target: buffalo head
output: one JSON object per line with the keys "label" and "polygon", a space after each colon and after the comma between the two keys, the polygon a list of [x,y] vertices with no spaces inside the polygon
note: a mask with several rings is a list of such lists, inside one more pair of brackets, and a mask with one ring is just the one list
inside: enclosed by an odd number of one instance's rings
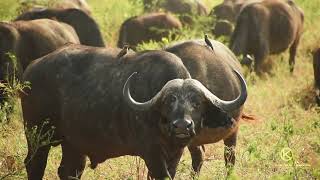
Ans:
{"label": "buffalo head", "polygon": [[218,20],[215,25],[212,31],[213,34],[218,37],[221,36],[230,36],[232,33],[234,28],[232,23],[230,21],[226,20]]}
{"label": "buffalo head", "polygon": [[214,6],[213,12],[212,10],[211,14],[214,14],[218,20],[227,20],[233,22],[235,21],[235,18],[236,14],[235,15],[234,5],[231,3],[224,3],[219,5],[215,7]]}
{"label": "buffalo head", "polygon": [[[2,22],[0,22],[0,83],[7,83],[12,82],[15,72],[17,65],[16,59],[13,56],[16,49],[16,42],[17,42],[19,38],[19,34],[15,27],[8,23]],[[1,104],[4,99],[4,95],[3,88],[0,88],[0,102]]]}
{"label": "buffalo head", "polygon": [[198,81],[194,79],[176,79],[168,81],[162,88],[153,98],[146,102],[138,102],[131,97],[130,90],[130,79],[137,73],[133,73],[127,80],[124,86],[123,91],[124,98],[130,107],[136,110],[146,111],[152,109],[158,111],[161,117],[160,130],[180,142],[188,142],[201,128],[207,112],[211,110],[210,108],[218,109],[223,114],[225,114],[224,123],[220,123],[220,126],[231,127],[234,121],[232,118],[229,118],[228,113],[238,109],[243,105],[247,97],[247,87],[244,79],[235,69],[234,71],[241,83],[241,93],[236,99],[229,101],[225,101],[220,99],[212,93],[203,85]]}
{"label": "buffalo head", "polygon": [[15,64],[14,60],[11,55],[13,55],[16,48],[16,43],[18,39],[19,35],[18,31],[11,25],[8,23],[1,22],[0,25],[0,80],[3,81],[10,74],[13,69],[13,65]]}

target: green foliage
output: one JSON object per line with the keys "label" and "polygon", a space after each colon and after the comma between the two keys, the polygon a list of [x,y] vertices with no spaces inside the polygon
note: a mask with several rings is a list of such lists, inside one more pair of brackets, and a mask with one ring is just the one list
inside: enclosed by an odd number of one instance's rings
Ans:
{"label": "green foliage", "polygon": [[3,20],[8,21],[13,19],[18,15],[23,12],[31,8],[36,6],[51,7],[63,0],[11,0],[5,1],[7,0],[4,0],[0,1],[0,20],[3,21]]}
{"label": "green foliage", "polygon": [[137,15],[142,14],[143,10],[143,8],[142,1],[124,0],[116,0],[118,1],[112,0],[113,1],[107,0],[91,0],[87,2],[92,5],[93,13],[100,26],[100,28],[104,33],[104,37],[108,45],[112,46],[116,46],[119,33],[118,33],[121,25],[125,20],[133,16]]}
{"label": "green foliage", "polygon": [[0,2],[0,20],[3,21],[7,21],[14,18],[17,14],[17,10],[19,6],[20,5],[16,2],[18,1],[7,1],[3,0],[1,1]]}
{"label": "green foliage", "polygon": [[48,130],[49,122],[51,120],[47,119],[42,123],[41,127],[35,126],[30,129],[25,129],[26,133],[26,136],[29,141],[30,147],[32,147],[33,148],[29,150],[33,153],[30,154],[35,154],[38,149],[45,146],[56,143],[58,142],[52,141],[55,129],[55,127],[51,126]]}
{"label": "green foliage", "polygon": [[8,57],[10,62],[8,62],[8,64],[12,64],[12,68],[11,66],[5,69],[8,71],[5,73],[4,82],[0,82],[0,86],[1,92],[4,95],[5,99],[0,105],[0,124],[3,123],[7,123],[7,122],[10,118],[11,113],[12,113],[14,108],[15,102],[20,93],[22,93],[25,88],[30,88],[30,86],[28,82],[22,83],[21,84],[19,80],[17,80],[16,72],[18,71],[17,59],[14,54],[10,53],[5,53]]}
{"label": "green foliage", "polygon": [[[24,164],[28,164],[35,156],[35,154],[38,150],[39,148],[50,145],[54,143],[57,143],[57,141],[52,141],[53,136],[55,128],[53,127],[48,128],[49,121],[47,118],[40,127],[34,126],[33,128],[29,129],[25,129],[25,133],[27,138],[28,138],[30,147],[32,147],[32,149],[28,149],[31,153],[31,157],[29,161],[25,161]],[[24,169],[24,167],[21,163],[18,167],[8,169],[9,171],[4,173],[4,174],[0,173],[0,180],[3,180],[12,177],[17,177],[21,176]],[[8,159],[10,159],[9,163],[13,164],[17,160],[13,157],[8,156],[11,158],[6,157],[7,164],[8,166]],[[14,165],[9,165],[12,166]]]}
{"label": "green foliage", "polygon": [[[198,22],[197,23],[191,26],[185,26],[180,29],[176,29],[169,31],[169,33],[168,37],[166,37],[162,38],[161,42],[157,42],[153,41],[145,42],[142,43],[137,46],[137,51],[147,50],[156,49],[162,49],[169,45],[171,45],[177,42],[178,42],[191,39],[204,39],[204,34],[209,34],[211,33],[207,30],[211,28],[211,19],[208,17],[207,17],[196,16],[192,17],[194,22]],[[154,31],[162,31],[161,29],[157,29]]]}

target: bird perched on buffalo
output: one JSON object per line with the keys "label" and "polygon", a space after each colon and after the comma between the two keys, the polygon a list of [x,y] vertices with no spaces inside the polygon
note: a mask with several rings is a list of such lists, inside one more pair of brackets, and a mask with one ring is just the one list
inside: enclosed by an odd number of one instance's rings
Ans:
{"label": "bird perched on buffalo", "polygon": [[213,45],[212,44],[209,39],[207,34],[205,34],[205,38],[204,36],[205,40],[205,42],[207,45],[208,46],[214,51]]}
{"label": "bird perched on buffalo", "polygon": [[247,54],[247,55],[244,56],[241,62],[242,65],[251,66],[254,60],[255,59],[251,56]]}
{"label": "bird perched on buffalo", "polygon": [[124,56],[128,53],[130,46],[127,44],[125,44],[120,52],[118,53],[117,57],[118,59]]}

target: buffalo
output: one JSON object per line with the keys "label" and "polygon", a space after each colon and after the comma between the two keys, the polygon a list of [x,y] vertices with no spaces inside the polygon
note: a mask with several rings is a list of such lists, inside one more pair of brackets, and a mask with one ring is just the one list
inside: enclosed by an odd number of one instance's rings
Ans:
{"label": "buffalo", "polygon": [[29,11],[22,14],[18,16],[15,20],[30,20],[46,18],[60,21],[65,23],[68,24],[73,27],[77,34],[80,40],[80,43],[84,45],[99,47],[105,47],[105,44],[103,40],[102,33],[101,33],[98,25],[94,19],[90,16],[82,11],[83,10],[75,9],[36,9],[38,10]]}
{"label": "buffalo", "polygon": [[[92,169],[107,159],[127,155],[140,156],[145,162],[152,178],[166,179],[175,176],[175,170],[184,148],[192,139],[196,135],[201,132],[204,116],[219,111],[221,116],[224,112],[237,111],[246,100],[246,85],[244,80],[237,70],[230,67],[230,76],[239,81],[239,87],[230,87],[240,95],[230,100],[221,100],[198,81],[190,78],[190,74],[178,57],[171,53],[164,51],[149,51],[137,53],[130,52],[119,61],[118,56],[120,49],[87,47],[79,45],[71,45],[54,52],[33,62],[24,73],[24,80],[31,82],[31,89],[25,89],[21,96],[21,100],[28,147],[28,154],[25,160],[26,167],[29,179],[42,179],[44,172],[49,150],[52,145],[62,144],[62,159],[58,172],[61,179],[69,177],[80,178],[85,165],[85,156],[89,157]],[[231,118],[223,118],[221,122],[206,123],[206,127],[233,126],[234,122]],[[37,147],[33,137],[45,137],[49,135],[50,141],[40,142],[41,146]],[[48,138],[37,138],[41,140]]]}
{"label": "buffalo", "polygon": [[243,4],[249,1],[250,0],[224,0],[222,3],[214,7],[210,13],[210,15],[215,15],[217,19],[221,19],[230,21],[231,22],[235,22],[236,20],[236,18]]}
{"label": "buffalo", "polygon": [[61,0],[54,2],[55,1],[50,2],[46,5],[48,5],[47,7],[42,5],[37,4],[37,2],[33,1],[22,1],[21,3],[21,7],[20,12],[33,11],[43,9],[48,7],[62,9],[78,9],[83,11],[89,15],[91,15],[91,11],[89,6],[86,0]]}
{"label": "buffalo", "polygon": [[161,41],[163,37],[169,37],[169,31],[181,28],[182,26],[179,20],[170,14],[164,13],[152,13],[150,14],[144,14],[146,15],[132,17],[127,20],[121,25],[118,42],[118,47],[122,48],[126,44],[130,44],[133,48],[140,43],[145,42],[152,40],[157,41]]}
{"label": "buffalo", "polygon": [[214,16],[216,20],[216,22],[213,28],[213,34],[218,37],[223,35],[226,36],[230,36],[232,33],[234,28],[234,24],[239,13],[242,7],[249,0],[224,0],[222,3],[214,7],[210,13],[210,16]]}
{"label": "buffalo", "polygon": [[89,6],[87,2],[85,1],[87,0],[65,0],[57,2],[54,6],[54,8],[69,9],[76,8],[74,9],[79,9],[83,11],[89,15],[91,15],[91,11]]}
{"label": "buffalo", "polygon": [[190,16],[196,15],[201,16],[206,16],[208,13],[208,11],[204,4],[199,0],[191,0],[193,1],[187,0],[144,0],[144,7],[146,11],[152,11],[160,9],[164,9],[165,11],[173,13],[179,15],[180,20],[184,23],[189,24],[192,22],[192,18]]}
{"label": "buffalo", "polygon": [[[39,20],[27,21],[3,22],[0,23],[0,80],[3,82],[10,82],[14,78],[20,79],[24,70],[31,61],[47,54],[68,43],[79,43],[79,40],[74,29],[70,26],[66,24],[51,20],[47,19],[43,19]],[[12,58],[11,54],[16,56],[16,63]],[[5,98],[4,93],[1,93],[1,99]]]}
{"label": "buffalo", "polygon": [[233,52],[237,55],[241,54],[245,56],[248,54],[254,56],[254,69],[257,74],[261,74],[263,65],[265,64],[268,54],[278,54],[290,47],[290,56],[289,60],[290,72],[293,72],[295,63],[295,58],[300,39],[303,29],[304,15],[301,9],[291,0],[284,1],[280,0],[263,0],[265,1],[250,3],[245,6],[241,11],[237,20],[236,26],[231,38],[230,47]]}
{"label": "buffalo", "polygon": [[212,33],[215,37],[219,38],[217,37],[224,36],[230,36],[232,34],[234,27],[234,26],[230,21],[224,20],[217,20],[214,25],[213,30],[212,28]]}
{"label": "buffalo", "polygon": [[[237,59],[229,49],[221,43],[217,41],[211,41],[214,51],[202,40],[194,40],[192,41],[185,41],[166,48],[165,50],[174,54],[181,58],[182,61],[188,70],[192,78],[197,80],[203,84],[207,89],[221,99],[230,100],[234,99],[240,95],[238,94],[243,94],[242,91],[241,83],[236,76],[234,76],[233,70],[241,71],[241,67]],[[199,173],[203,162],[203,158],[200,146],[204,144],[213,143],[223,140],[227,148],[225,150],[225,161],[227,166],[233,166],[235,162],[235,155],[234,148],[235,150],[239,122],[243,115],[242,108],[243,110],[243,105],[239,106],[237,104],[236,108],[227,109],[211,108],[204,117],[203,122],[203,127],[191,142],[188,147],[192,158],[192,166],[194,170]],[[229,121],[229,119],[233,120],[233,126],[227,127],[223,124]]]}
{"label": "buffalo", "polygon": [[314,76],[316,92],[316,101],[319,106],[320,106],[320,48],[316,48],[318,49],[314,50],[313,55],[313,62]]}

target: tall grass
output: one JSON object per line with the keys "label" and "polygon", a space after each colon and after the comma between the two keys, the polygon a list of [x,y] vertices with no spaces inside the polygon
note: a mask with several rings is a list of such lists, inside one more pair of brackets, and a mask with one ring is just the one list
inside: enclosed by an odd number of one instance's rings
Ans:
{"label": "tall grass", "polygon": [[117,42],[118,34],[120,27],[123,21],[130,17],[142,14],[143,10],[142,0],[113,0],[109,1],[101,0],[90,0],[89,3],[92,4],[93,9],[93,13],[96,18],[96,19],[100,25],[101,30],[104,32],[104,37],[108,45],[112,46],[116,46]]}
{"label": "tall grass", "polygon": [[[295,2],[305,11],[305,30],[298,50],[296,67],[293,74],[289,74],[288,52],[269,57],[274,63],[271,74],[263,78],[257,77],[253,74],[247,73],[247,79],[249,87],[249,97],[245,108],[246,112],[256,115],[259,120],[251,123],[243,122],[240,127],[236,152],[237,159],[234,174],[229,178],[234,179],[320,179],[320,108],[315,105],[313,87],[313,76],[311,50],[319,45],[320,35],[320,0],[296,0]],[[23,167],[23,160],[27,151],[23,128],[21,120],[21,112],[19,108],[14,114],[15,119],[8,124],[0,124],[0,177],[14,171],[7,179],[26,179],[26,173]],[[94,16],[100,26],[108,45],[115,46],[118,38],[118,31],[122,22],[129,17],[143,13],[142,0],[87,0],[92,7]],[[143,161],[135,157],[126,156],[109,160],[99,166],[94,171],[87,167],[83,175],[83,179],[145,179],[146,171]],[[191,168],[191,160],[188,152],[184,153],[178,168],[176,179],[226,179],[226,170],[224,166],[223,153],[224,146],[222,142],[214,144],[206,145],[205,162],[199,177],[193,175]],[[159,43],[153,42],[141,44],[139,49],[148,49],[161,48],[175,41],[194,38],[203,38],[203,33],[209,31],[205,17],[201,24],[183,28],[177,38],[165,38]],[[53,149],[50,153],[45,175],[45,179],[58,179],[57,171],[61,158],[61,151],[59,147]],[[17,1],[0,1],[0,20],[9,20],[16,16],[15,10],[19,7]],[[222,1],[214,0],[204,0],[210,8]]]}

